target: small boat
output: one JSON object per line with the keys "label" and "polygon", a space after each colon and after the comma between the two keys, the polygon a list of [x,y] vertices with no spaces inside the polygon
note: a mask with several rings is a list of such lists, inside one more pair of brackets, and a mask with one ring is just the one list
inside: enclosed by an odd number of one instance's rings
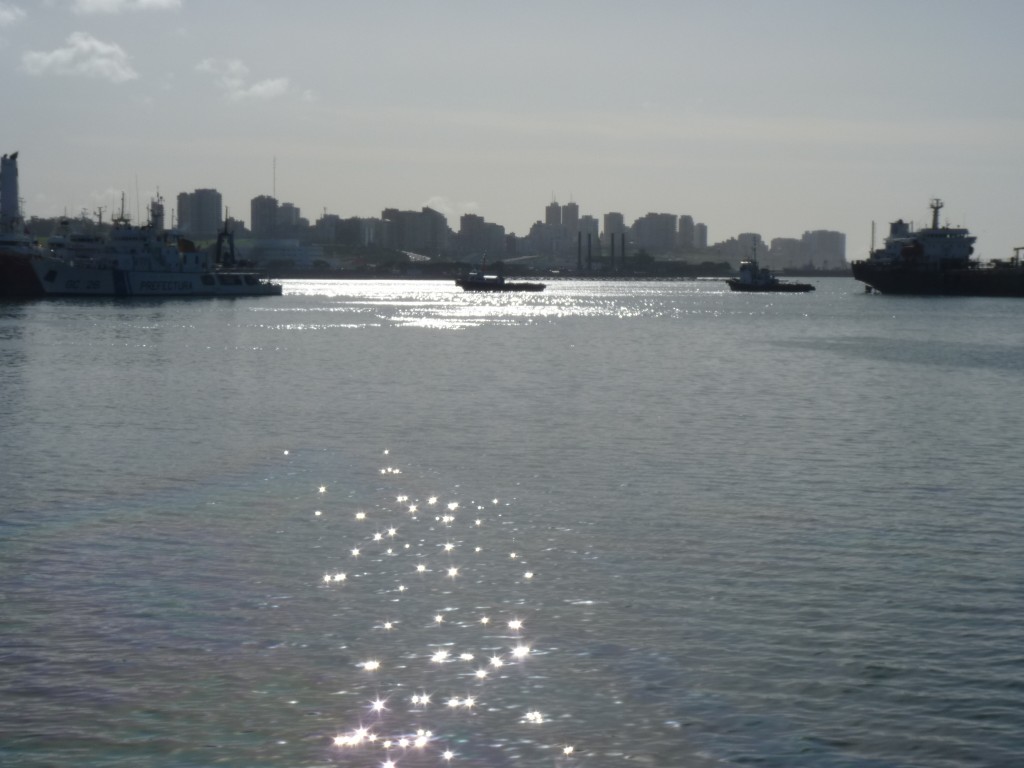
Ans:
{"label": "small boat", "polygon": [[547,285],[542,283],[526,282],[507,282],[502,274],[492,275],[486,275],[482,269],[477,269],[466,273],[463,277],[456,279],[455,283],[465,291],[490,292],[536,292],[543,291]]}
{"label": "small boat", "polygon": [[732,291],[743,292],[769,292],[802,293],[815,290],[814,285],[803,283],[793,283],[781,281],[767,268],[760,268],[755,257],[741,262],[737,278],[731,278],[726,281]]}
{"label": "small boat", "polygon": [[916,230],[902,219],[890,223],[889,234],[881,248],[871,250],[868,258],[852,263],[853,277],[865,284],[866,291],[886,294],[1024,297],[1024,266],[1019,255],[1024,248],[1015,248],[1013,257],[1003,260],[993,260],[984,264],[973,258],[975,238],[966,228],[939,225],[939,211],[944,207],[941,199],[932,199],[930,205],[932,212],[931,226]]}

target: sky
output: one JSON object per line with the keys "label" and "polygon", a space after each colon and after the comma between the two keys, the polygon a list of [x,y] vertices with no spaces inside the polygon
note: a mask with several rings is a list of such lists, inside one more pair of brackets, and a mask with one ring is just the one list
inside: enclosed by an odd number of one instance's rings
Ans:
{"label": "sky", "polygon": [[524,236],[551,201],[578,203],[582,216],[621,212],[628,223],[649,212],[686,214],[707,225],[711,243],[753,231],[769,241],[821,228],[847,233],[847,258],[861,258],[897,217],[926,225],[930,198],[943,198],[942,222],[971,228],[982,259],[1008,257],[1024,238],[1024,3],[1016,0],[273,0],[0,0],[0,152],[18,151],[21,192],[27,217],[113,209],[126,194],[130,212],[159,191],[173,209],[178,192],[214,187],[233,216],[248,221],[250,198],[266,193],[296,205],[314,222],[322,213],[379,218],[384,208],[440,210],[455,231],[462,213],[474,213]]}

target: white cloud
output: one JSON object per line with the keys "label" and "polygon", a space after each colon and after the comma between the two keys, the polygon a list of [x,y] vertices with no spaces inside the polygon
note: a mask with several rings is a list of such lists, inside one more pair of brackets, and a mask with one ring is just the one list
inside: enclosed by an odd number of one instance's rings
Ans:
{"label": "white cloud", "polygon": [[72,7],[73,12],[83,15],[94,14],[116,14],[127,11],[172,10],[179,10],[182,4],[181,0],[74,0]]}
{"label": "white cloud", "polygon": [[238,59],[219,59],[207,58],[199,63],[196,67],[197,71],[216,75],[218,84],[222,88],[230,92],[238,90],[244,87],[245,80],[249,72],[248,67]]}
{"label": "white cloud", "polygon": [[231,98],[236,99],[271,99],[285,94],[288,90],[289,86],[289,82],[288,78],[274,78],[261,81],[252,85],[247,88],[235,91],[230,94]]}
{"label": "white cloud", "polygon": [[74,32],[67,39],[66,46],[49,52],[33,51],[23,54],[22,65],[25,71],[33,75],[55,74],[62,75],[96,77],[119,83],[138,78],[138,74],[131,66],[128,55],[118,44],[106,43],[85,32]]}
{"label": "white cloud", "polygon": [[247,83],[249,68],[238,59],[218,59],[208,58],[198,64],[195,70],[215,75],[217,84],[231,100],[258,99],[272,99],[283,95],[289,90],[290,84],[288,78],[283,77],[267,79],[251,84]]}
{"label": "white cloud", "polygon": [[0,28],[15,24],[26,16],[25,11],[18,6],[0,1]]}

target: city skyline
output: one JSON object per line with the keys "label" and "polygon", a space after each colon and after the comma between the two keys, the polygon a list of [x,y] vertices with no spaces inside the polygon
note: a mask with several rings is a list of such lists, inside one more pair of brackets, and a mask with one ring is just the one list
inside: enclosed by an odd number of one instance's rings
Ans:
{"label": "city skyline", "polygon": [[231,0],[54,0],[40,4],[0,0],[0,62],[8,74],[1,89],[7,104],[3,152],[21,151],[21,187],[27,216],[71,215],[119,200],[122,191],[135,200],[192,189],[217,188],[229,209],[245,219],[250,198],[263,194],[292,202],[314,221],[324,210],[341,216],[376,217],[386,208],[439,210],[452,222],[471,212],[522,236],[544,214],[537,201],[579,202],[581,216],[621,211],[629,222],[649,212],[687,213],[707,224],[713,241],[753,231],[770,240],[820,229],[847,233],[849,260],[866,254],[874,222],[879,242],[890,220],[927,221],[930,198],[946,200],[943,221],[972,228],[982,258],[1005,258],[1024,238],[1019,212],[1024,166],[1019,144],[1024,108],[1013,96],[1023,57],[1013,37],[1024,18],[1024,5],[994,0],[982,3],[784,2],[519,3],[512,8],[457,1],[431,5],[309,2],[259,5]]}
{"label": "city skyline", "polygon": [[343,217],[324,210],[319,218],[311,222],[295,204],[262,194],[250,199],[249,220],[230,214],[217,188],[203,188],[174,195],[178,207],[167,207],[165,198],[159,196],[146,202],[144,218],[141,205],[134,216],[123,192],[120,205],[101,206],[91,213],[83,210],[78,217],[29,217],[26,221],[30,231],[46,235],[58,219],[83,218],[104,225],[119,220],[148,221],[152,203],[160,203],[161,221],[166,213],[169,226],[185,236],[213,240],[225,229],[258,239],[280,241],[291,239],[308,244],[355,246],[377,244],[424,256],[446,258],[485,253],[494,258],[543,257],[551,263],[567,263],[584,257],[613,260],[617,251],[621,259],[624,249],[673,260],[683,257],[698,261],[718,258],[736,264],[754,253],[778,267],[844,268],[848,263],[845,251],[846,233],[826,230],[805,230],[800,237],[788,236],[766,239],[759,233],[738,233],[710,242],[706,225],[687,214],[650,212],[628,223],[620,212],[606,212],[601,218],[581,213],[577,202],[561,205],[554,199],[544,207],[544,220],[537,220],[526,235],[519,235],[477,214],[463,213],[457,225],[427,206],[418,211],[386,208],[379,217]]}
{"label": "city skyline", "polygon": [[[649,212],[628,223],[620,212],[606,212],[601,218],[581,213],[576,202],[560,205],[555,199],[544,207],[544,220],[538,219],[526,234],[515,233],[477,214],[463,213],[456,224],[427,206],[418,211],[391,208],[383,210],[379,217],[343,217],[325,210],[319,219],[310,221],[294,204],[261,194],[250,201],[250,220],[228,215],[217,189],[201,189],[177,194],[178,204],[186,206],[187,214],[178,214],[181,233],[210,239],[230,220],[258,239],[294,238],[321,244],[335,243],[334,228],[356,220],[363,233],[360,244],[378,243],[427,256],[448,257],[482,252],[500,260],[505,256],[545,256],[566,263],[585,256],[610,259],[628,245],[633,252],[642,251],[653,257],[689,256],[696,261],[718,258],[737,264],[755,251],[761,256],[769,256],[773,266],[797,267],[844,268],[849,264],[845,251],[846,233],[826,230],[804,230],[800,237],[793,235],[765,239],[760,233],[734,233],[713,242],[709,240],[707,226],[687,214]],[[385,235],[382,226],[389,223],[398,230]],[[411,237],[396,234],[409,228]],[[506,236],[518,241],[510,247]],[[447,232],[441,237],[440,226]]]}

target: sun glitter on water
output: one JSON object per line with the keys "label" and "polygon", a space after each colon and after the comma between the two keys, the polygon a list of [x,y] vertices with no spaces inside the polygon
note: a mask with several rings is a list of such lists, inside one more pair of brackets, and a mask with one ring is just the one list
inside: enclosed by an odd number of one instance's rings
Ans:
{"label": "sun glitter on water", "polygon": [[[531,680],[551,677],[551,670],[540,670],[551,650],[537,648],[528,636],[537,618],[529,600],[535,574],[520,540],[513,549],[489,537],[500,535],[501,525],[488,528],[488,506],[468,502],[481,516],[462,522],[457,514],[464,504],[432,494],[419,497],[396,487],[388,502],[353,510],[324,508],[317,522],[338,535],[324,538],[332,553],[318,584],[346,626],[346,647],[356,657],[341,671],[335,731],[325,735],[333,759],[348,765],[385,766],[478,765],[477,755],[504,743],[514,760],[517,744],[539,745],[560,766],[576,766],[580,757],[567,742],[564,724],[572,713],[548,712]],[[400,468],[391,464],[379,471],[387,483],[407,483]],[[417,515],[420,504],[443,506],[443,515]],[[316,490],[322,506],[326,485]],[[343,561],[348,572],[336,570]]]}

